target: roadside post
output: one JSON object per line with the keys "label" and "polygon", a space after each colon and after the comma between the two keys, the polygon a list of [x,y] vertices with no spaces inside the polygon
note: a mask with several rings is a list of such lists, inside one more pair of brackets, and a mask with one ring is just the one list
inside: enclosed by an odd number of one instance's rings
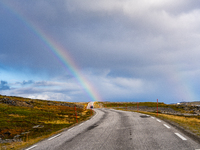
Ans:
{"label": "roadside post", "polygon": [[91,110],[90,108],[91,112],[91,116],[92,116],[93,112],[92,108]]}
{"label": "roadside post", "polygon": [[78,124],[77,114],[76,107],[75,105],[75,109],[76,121]]}
{"label": "roadside post", "polygon": [[158,98],[157,100],[157,117],[158,115]]}

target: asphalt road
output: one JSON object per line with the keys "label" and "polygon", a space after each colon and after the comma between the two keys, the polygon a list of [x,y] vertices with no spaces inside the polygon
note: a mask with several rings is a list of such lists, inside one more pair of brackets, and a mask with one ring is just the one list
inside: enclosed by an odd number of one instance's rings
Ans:
{"label": "asphalt road", "polygon": [[110,109],[95,109],[96,115],[89,120],[78,125],[70,129],[43,141],[36,144],[26,149],[29,150],[200,150],[200,145],[182,133],[166,123],[153,117],[142,114],[131,112],[121,111]]}

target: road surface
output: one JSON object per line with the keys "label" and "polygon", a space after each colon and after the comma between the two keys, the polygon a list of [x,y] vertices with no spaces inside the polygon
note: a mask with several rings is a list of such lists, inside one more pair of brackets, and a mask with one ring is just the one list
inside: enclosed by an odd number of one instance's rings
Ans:
{"label": "road surface", "polygon": [[91,118],[91,119],[50,138],[36,144],[26,149],[27,150],[131,150],[194,150],[200,150],[200,145],[182,133],[163,121],[153,117],[133,112],[115,110],[111,109],[106,109],[94,109],[96,112],[95,116]]}

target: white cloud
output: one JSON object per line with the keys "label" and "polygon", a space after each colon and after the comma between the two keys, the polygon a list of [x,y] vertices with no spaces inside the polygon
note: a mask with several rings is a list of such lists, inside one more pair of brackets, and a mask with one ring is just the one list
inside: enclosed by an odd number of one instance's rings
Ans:
{"label": "white cloud", "polygon": [[36,99],[49,100],[50,96],[43,94],[41,95],[32,95],[26,97],[33,99]]}
{"label": "white cloud", "polygon": [[70,101],[73,99],[71,97],[66,95],[67,94],[59,93],[45,92],[40,94],[27,95],[26,97],[34,99],[50,100],[65,101]]}

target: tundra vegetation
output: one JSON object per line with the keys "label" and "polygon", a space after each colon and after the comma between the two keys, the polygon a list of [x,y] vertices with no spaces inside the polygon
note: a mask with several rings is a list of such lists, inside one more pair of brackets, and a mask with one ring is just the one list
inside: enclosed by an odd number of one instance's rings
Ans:
{"label": "tundra vegetation", "polygon": [[[179,126],[192,133],[198,137],[200,137],[200,102],[192,102],[176,104],[169,104],[153,102],[138,102],[140,103],[134,102],[99,102],[95,104],[97,105],[106,108],[111,108],[121,110],[137,112],[147,114],[162,119],[175,125]],[[157,105],[158,107],[158,112],[157,109]]]}
{"label": "tundra vegetation", "polygon": [[18,97],[4,96],[0,95],[0,149],[20,149],[27,146],[39,141],[43,139],[51,136],[62,131],[67,128],[87,119],[93,115],[93,110],[86,110],[87,103],[74,103],[66,102],[50,101]]}

